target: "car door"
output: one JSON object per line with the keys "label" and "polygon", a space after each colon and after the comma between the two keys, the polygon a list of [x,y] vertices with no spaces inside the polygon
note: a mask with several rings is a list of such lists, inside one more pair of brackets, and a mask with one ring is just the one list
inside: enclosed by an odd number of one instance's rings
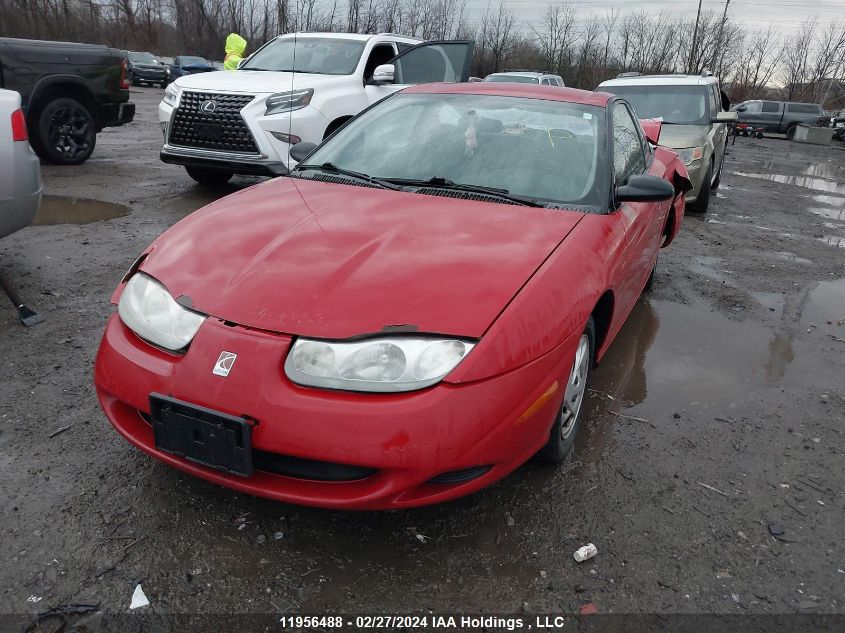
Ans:
{"label": "car door", "polygon": [[755,127],[763,127],[765,131],[777,132],[780,127],[781,121],[783,117],[783,103],[774,101],[762,101],[760,113],[758,113],[753,121]]}
{"label": "car door", "polygon": [[466,82],[468,79],[472,54],[472,43],[468,41],[432,41],[407,48],[388,62],[394,66],[394,82],[385,84],[369,82],[365,87],[368,103],[372,104],[393,93],[411,85],[440,82]]}
{"label": "car door", "polygon": [[723,159],[726,146],[727,130],[727,124],[723,123],[713,123],[712,121],[722,109],[722,104],[721,95],[717,84],[714,83],[709,85],[709,97],[711,122],[710,126],[714,151],[714,177],[718,172]]}
{"label": "car door", "polygon": [[[624,226],[625,238],[624,250],[616,259],[617,267],[613,273],[614,282],[626,314],[639,296],[651,271],[659,245],[660,230],[657,204],[652,202],[624,202],[613,212]],[[651,161],[651,152],[634,115],[625,102],[617,101],[612,104],[611,125],[613,160],[613,176],[614,188],[625,184],[632,175],[646,173],[647,161]]]}

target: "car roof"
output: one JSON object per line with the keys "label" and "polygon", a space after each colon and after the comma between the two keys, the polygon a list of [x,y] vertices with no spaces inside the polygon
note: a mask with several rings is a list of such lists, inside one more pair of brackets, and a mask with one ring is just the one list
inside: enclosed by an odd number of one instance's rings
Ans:
{"label": "car roof", "polygon": [[291,39],[295,37],[300,37],[304,38],[311,37],[323,37],[335,39],[344,39],[362,41],[367,41],[375,37],[383,36],[387,36],[415,42],[422,42],[423,40],[414,37],[391,33],[368,34],[352,33],[322,32],[296,32],[283,34],[279,38]]}
{"label": "car roof", "polygon": [[716,83],[716,78],[711,75],[687,75],[675,74],[673,75],[636,75],[625,77],[620,77],[602,82],[599,87],[619,86],[630,85],[704,85]]}
{"label": "car roof", "polygon": [[442,94],[461,94],[507,96],[540,99],[606,107],[608,100],[615,98],[612,94],[601,92],[593,92],[576,89],[536,84],[503,83],[495,82],[474,82],[472,83],[446,83],[424,84],[406,88],[402,93],[419,94],[431,93]]}

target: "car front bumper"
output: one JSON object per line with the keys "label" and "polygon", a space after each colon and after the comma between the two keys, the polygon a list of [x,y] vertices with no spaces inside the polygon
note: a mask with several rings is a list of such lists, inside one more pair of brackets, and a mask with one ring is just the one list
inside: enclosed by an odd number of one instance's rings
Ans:
{"label": "car front bumper", "polygon": [[274,134],[297,136],[303,140],[319,143],[330,121],[319,110],[310,106],[292,112],[268,116],[264,114],[264,96],[259,95],[241,110],[241,115],[258,149],[258,154],[232,153],[170,144],[169,137],[174,108],[161,101],[158,110],[159,120],[164,137],[164,145],[160,154],[161,161],[168,163],[230,171],[237,174],[276,176],[287,174],[297,163],[289,154],[292,144],[278,138]]}
{"label": "car front bumper", "polygon": [[688,177],[693,188],[685,194],[685,200],[687,204],[692,203],[696,201],[703,185],[705,176],[707,171],[704,167],[704,160],[695,160],[690,165],[686,165],[688,173]]}
{"label": "car front bumper", "polygon": [[168,79],[168,74],[166,69],[147,69],[133,68],[131,72],[132,78],[137,81],[142,82],[155,83],[166,82]]}
{"label": "car front bumper", "polygon": [[[534,362],[497,377],[460,385],[443,383],[421,391],[396,394],[352,393],[300,387],[287,380],[282,367],[292,341],[291,337],[243,328],[208,317],[184,356],[167,353],[142,341],[113,314],[109,320],[96,358],[95,381],[99,401],[110,422],[130,443],[157,459],[200,478],[250,494],[292,503],[332,508],[359,509],[400,508],[435,503],[466,495],[494,482],[524,462],[545,444],[563,395],[563,386],[574,356],[577,335]],[[252,442],[253,450],[287,459],[311,460],[341,469],[363,469],[369,474],[346,481],[328,480],[315,474],[294,475],[258,465],[251,476],[243,477],[216,470],[157,449],[149,417],[149,394],[162,393],[181,401],[254,420]],[[223,350],[238,354],[227,378],[211,374],[217,358]],[[432,483],[432,479],[457,471],[458,482]]]}

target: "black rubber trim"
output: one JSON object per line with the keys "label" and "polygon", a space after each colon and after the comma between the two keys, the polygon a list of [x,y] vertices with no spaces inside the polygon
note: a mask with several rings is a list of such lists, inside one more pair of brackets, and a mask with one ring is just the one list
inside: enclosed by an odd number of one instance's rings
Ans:
{"label": "black rubber trim", "polygon": [[227,160],[172,154],[162,150],[159,157],[165,163],[224,171],[239,174],[265,176],[282,176],[288,173],[287,169],[282,163],[256,164]]}
{"label": "black rubber trim", "polygon": [[427,481],[428,484],[449,484],[451,485],[463,483],[473,480],[487,473],[493,467],[489,465],[482,465],[459,470],[445,472]]}

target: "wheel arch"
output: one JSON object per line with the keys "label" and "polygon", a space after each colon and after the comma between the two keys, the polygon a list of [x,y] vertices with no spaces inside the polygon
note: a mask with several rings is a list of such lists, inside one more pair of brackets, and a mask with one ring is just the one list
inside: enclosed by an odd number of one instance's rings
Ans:
{"label": "wheel arch", "polygon": [[615,305],[615,297],[612,289],[607,289],[599,298],[591,313],[594,322],[595,330],[594,353],[594,364],[596,364],[599,357],[604,353],[613,317]]}
{"label": "wheel arch", "polygon": [[75,99],[87,108],[94,121],[97,132],[102,130],[94,97],[90,89],[81,78],[71,75],[55,75],[40,80],[34,87],[28,103],[27,112],[28,118],[37,116],[43,106],[55,97],[66,97]]}

